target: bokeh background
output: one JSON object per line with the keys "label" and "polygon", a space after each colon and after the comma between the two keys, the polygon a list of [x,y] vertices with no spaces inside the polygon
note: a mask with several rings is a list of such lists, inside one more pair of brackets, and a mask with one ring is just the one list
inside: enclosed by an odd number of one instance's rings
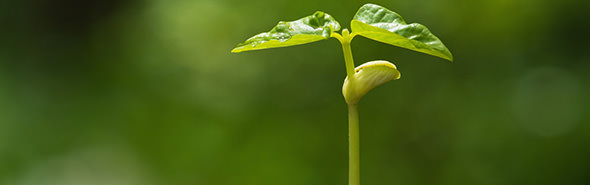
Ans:
{"label": "bokeh background", "polygon": [[[356,11],[366,1],[308,0],[289,1],[189,0],[151,0],[139,1],[92,0],[86,1],[64,0],[45,1],[37,0],[0,1],[0,185],[342,185],[347,183],[347,134],[346,105],[340,92],[345,72],[341,47],[335,39],[293,47],[231,54],[232,47],[255,34],[269,30],[280,20],[294,20],[320,10],[330,13],[346,28]],[[438,58],[358,37],[352,43],[356,64],[382,59],[394,62],[402,73],[402,78],[374,89],[360,102],[362,185],[451,185],[590,184],[590,110],[589,103],[590,37],[590,0],[412,0],[372,1],[399,13],[408,21],[423,23],[448,46],[455,56],[455,63],[450,63]]]}

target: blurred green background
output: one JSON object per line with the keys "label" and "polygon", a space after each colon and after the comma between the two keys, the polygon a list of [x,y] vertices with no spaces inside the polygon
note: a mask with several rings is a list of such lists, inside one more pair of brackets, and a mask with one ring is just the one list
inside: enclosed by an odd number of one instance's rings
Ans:
{"label": "blurred green background", "polygon": [[[343,185],[347,183],[347,109],[341,93],[345,70],[340,44],[334,39],[294,47],[230,54],[232,47],[255,34],[269,30],[280,20],[294,20],[320,10],[330,13],[346,28],[356,11],[366,1],[309,0],[289,1],[187,0],[103,1],[41,0],[0,1],[0,185]],[[402,15],[406,21],[423,23],[445,43],[455,56],[455,63],[450,63],[438,58],[358,37],[352,43],[356,65],[379,58],[393,62],[402,73],[402,78],[377,88],[364,97],[360,104],[361,130],[361,183],[367,185],[451,185],[590,184],[590,93],[589,1],[579,0],[401,0],[397,1],[373,1]]]}

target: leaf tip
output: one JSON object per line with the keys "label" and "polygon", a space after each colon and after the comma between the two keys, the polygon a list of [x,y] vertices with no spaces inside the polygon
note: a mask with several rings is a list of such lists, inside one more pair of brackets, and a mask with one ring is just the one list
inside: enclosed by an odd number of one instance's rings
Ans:
{"label": "leaf tip", "polygon": [[242,51],[240,49],[236,48],[235,48],[231,50],[231,53],[239,53]]}
{"label": "leaf tip", "polygon": [[454,62],[454,58],[452,54],[451,54],[449,50],[449,57],[448,55],[445,59],[452,63]]}

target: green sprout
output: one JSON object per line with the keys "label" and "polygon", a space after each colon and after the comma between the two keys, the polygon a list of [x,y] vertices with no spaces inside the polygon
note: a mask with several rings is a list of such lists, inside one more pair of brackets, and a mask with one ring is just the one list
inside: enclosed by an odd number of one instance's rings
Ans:
{"label": "green sprout", "polygon": [[346,29],[342,30],[341,34],[337,33],[341,28],[339,23],[327,13],[318,11],[312,15],[293,21],[287,22],[281,21],[270,31],[256,35],[237,45],[231,52],[236,53],[244,51],[291,46],[335,38],[340,41],[343,49],[347,75],[343,85],[342,93],[348,105],[349,123],[349,185],[360,185],[359,152],[359,134],[358,103],[361,98],[372,89],[386,82],[400,78],[400,73],[394,64],[384,60],[367,62],[355,68],[350,44],[353,38],[358,35],[377,41],[443,58],[452,62],[453,56],[443,43],[424,26],[417,23],[407,24],[400,15],[383,7],[373,4],[364,4],[357,12],[351,22],[351,33]]}

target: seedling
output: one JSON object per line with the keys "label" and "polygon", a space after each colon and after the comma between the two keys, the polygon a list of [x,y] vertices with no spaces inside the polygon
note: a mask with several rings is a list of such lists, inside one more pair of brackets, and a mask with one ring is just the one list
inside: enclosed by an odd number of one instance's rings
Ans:
{"label": "seedling", "polygon": [[394,64],[383,60],[367,62],[355,68],[350,44],[353,38],[358,35],[377,41],[396,46],[420,52],[448,60],[452,62],[453,56],[443,43],[424,26],[417,23],[407,24],[400,15],[383,7],[373,4],[365,4],[359,9],[351,22],[352,33],[344,28],[340,34],[336,32],[340,30],[340,25],[333,17],[326,13],[318,11],[311,15],[294,21],[286,22],[281,21],[270,31],[256,35],[239,44],[231,52],[238,53],[244,51],[291,46],[303,44],[334,38],[340,41],[343,50],[347,75],[343,83],[342,93],[348,105],[349,127],[349,185],[359,185],[360,181],[359,158],[359,136],[358,103],[360,99],[372,89],[386,82],[400,78],[400,73]]}

